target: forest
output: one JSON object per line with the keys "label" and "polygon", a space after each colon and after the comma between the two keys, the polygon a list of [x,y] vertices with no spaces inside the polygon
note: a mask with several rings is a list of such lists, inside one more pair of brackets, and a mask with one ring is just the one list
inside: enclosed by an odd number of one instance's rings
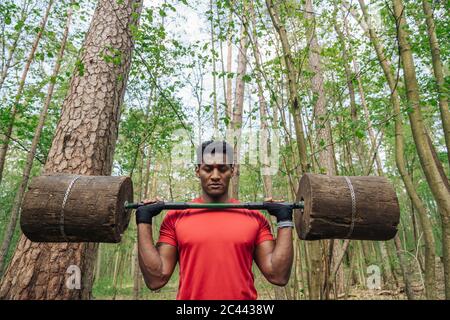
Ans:
{"label": "forest", "polygon": [[[120,243],[32,243],[21,233],[20,216],[26,190],[33,178],[48,172],[103,176],[129,176],[133,182],[134,202],[158,197],[170,201],[189,201],[202,192],[194,171],[193,152],[204,140],[227,140],[230,129],[238,132],[240,161],[231,182],[232,196],[241,201],[261,201],[267,197],[299,202],[299,181],[306,172],[335,176],[378,176],[387,178],[398,198],[400,217],[397,234],[391,241],[339,240],[302,241],[293,231],[294,260],[289,282],[283,287],[270,284],[253,264],[258,299],[283,300],[328,299],[336,300],[359,299],[419,300],[450,299],[450,110],[448,105],[450,32],[448,0],[144,0],[0,0],[0,299],[55,299],[160,300],[175,299],[179,282],[178,266],[166,287],[149,291],[139,268],[136,225],[133,218]],[[72,291],[67,285],[68,267],[75,260],[83,273],[82,287]],[[153,233],[157,235],[164,213],[154,218]],[[267,151],[255,147],[257,141],[270,141]],[[276,221],[263,211],[276,235]],[[269,164],[264,154],[272,154]]]}

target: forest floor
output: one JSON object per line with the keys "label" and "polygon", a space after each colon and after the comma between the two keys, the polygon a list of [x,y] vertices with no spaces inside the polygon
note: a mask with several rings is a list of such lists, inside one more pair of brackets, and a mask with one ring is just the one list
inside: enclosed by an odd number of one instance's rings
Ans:
{"label": "forest floor", "polygon": [[[337,300],[405,300],[407,299],[402,280],[396,279],[397,286],[395,289],[383,288],[379,290],[370,290],[364,287],[352,286],[347,295],[341,294],[337,297]],[[133,282],[124,284],[114,292],[110,281],[107,283],[100,283],[94,286],[93,297],[97,300],[129,300],[133,299]],[[163,288],[155,292],[150,291],[144,287],[141,289],[140,300],[172,300],[176,299],[177,289],[177,281],[171,281]],[[416,300],[425,299],[425,294],[423,282],[424,275],[411,265],[409,265],[410,272],[416,270],[411,275],[412,284],[411,285]],[[258,299],[263,300],[272,300],[274,293],[272,287],[266,282],[261,280],[261,276],[256,273],[256,285],[258,293]],[[436,289],[437,299],[441,300],[445,300],[444,289],[444,276],[442,264],[438,257],[436,260]],[[330,299],[336,299],[332,295]],[[399,282],[402,285],[398,286]]]}

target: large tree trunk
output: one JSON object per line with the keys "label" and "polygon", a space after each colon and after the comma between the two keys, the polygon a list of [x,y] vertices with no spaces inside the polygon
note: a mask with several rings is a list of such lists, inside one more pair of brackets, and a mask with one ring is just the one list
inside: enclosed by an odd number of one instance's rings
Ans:
{"label": "large tree trunk", "polygon": [[[123,100],[130,65],[133,41],[129,27],[136,24],[142,7],[142,2],[138,0],[126,0],[121,4],[108,0],[100,0],[94,13],[82,50],[81,62],[84,66],[84,72],[75,72],[70,84],[70,88],[63,105],[61,115],[44,170],[46,173],[61,172],[88,175],[110,175],[118,128],[120,106]],[[93,272],[98,243],[33,243],[22,235],[15,253],[0,285],[0,298],[7,299],[90,299],[92,290]],[[67,270],[70,265],[76,265],[81,271],[81,289],[70,289],[65,285],[68,275]],[[102,54],[111,55],[115,54],[121,56],[121,63],[117,65],[107,62],[102,58]]]}
{"label": "large tree trunk", "polygon": [[407,24],[404,14],[404,7],[401,0],[393,0],[394,10],[394,15],[396,22],[399,51],[402,61],[408,103],[412,110],[408,114],[415,143],[419,156],[420,162],[426,178],[436,202],[441,216],[442,226],[442,241],[446,298],[450,300],[450,189],[449,182],[444,174],[439,161],[434,155],[434,151],[426,130],[421,111],[420,103],[419,86],[417,81],[414,62],[408,38]]}
{"label": "large tree trunk", "polygon": [[28,56],[22,73],[17,92],[15,96],[11,111],[10,118],[9,122],[5,131],[0,133],[0,184],[1,184],[6,158],[13,129],[16,115],[17,115],[19,105],[29,70],[37,49],[43,33],[48,20],[49,15],[54,1],[50,0],[47,7],[39,27],[39,32],[38,32],[34,41],[30,52]]}
{"label": "large tree trunk", "polygon": [[448,104],[448,88],[445,87],[445,78],[444,78],[442,61],[440,55],[440,48],[436,33],[432,9],[429,0],[422,0],[423,8],[426,18],[427,29],[431,52],[433,69],[436,80],[442,124],[447,148],[447,154],[449,163],[450,165],[450,112]]}
{"label": "large tree trunk", "polygon": [[[435,297],[435,242],[431,222],[428,216],[427,209],[420,198],[412,181],[411,177],[406,168],[406,163],[404,155],[404,139],[402,117],[400,103],[400,98],[398,93],[395,79],[389,59],[385,55],[385,50],[377,35],[375,30],[370,23],[370,20],[364,0],[359,0],[363,15],[366,31],[376,52],[378,59],[391,91],[390,100],[393,108],[395,124],[395,154],[396,164],[405,186],[407,192],[419,214],[419,218],[424,235],[425,253],[425,286],[427,298],[432,299]],[[403,274],[405,282],[409,280],[407,276]],[[410,287],[410,283],[406,283],[406,287]],[[400,259],[402,262],[404,259]]]}
{"label": "large tree trunk", "polygon": [[[16,193],[13,205],[11,210],[9,223],[5,233],[2,245],[0,251],[0,276],[2,273],[6,255],[7,255],[17,222],[17,219],[19,215],[19,210],[22,204],[24,194],[29,180],[29,176],[32,168],[35,155],[45,121],[54,90],[55,81],[51,81],[48,87],[47,95],[39,117],[39,121],[34,133],[32,144],[28,153],[26,162],[22,177],[21,183]],[[61,63],[64,54],[72,13],[71,7],[68,8],[67,15],[67,19],[59,53],[57,57],[51,78],[54,79],[58,76]]]}

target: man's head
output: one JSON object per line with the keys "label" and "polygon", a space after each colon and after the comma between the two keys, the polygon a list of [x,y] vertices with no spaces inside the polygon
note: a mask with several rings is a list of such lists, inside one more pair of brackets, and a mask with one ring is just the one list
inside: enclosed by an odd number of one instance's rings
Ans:
{"label": "man's head", "polygon": [[228,197],[228,189],[230,180],[233,174],[233,149],[229,144],[224,141],[207,141],[202,143],[202,145],[197,148],[197,159],[196,174],[200,179],[202,188],[205,194],[214,200],[219,200],[224,197]]}

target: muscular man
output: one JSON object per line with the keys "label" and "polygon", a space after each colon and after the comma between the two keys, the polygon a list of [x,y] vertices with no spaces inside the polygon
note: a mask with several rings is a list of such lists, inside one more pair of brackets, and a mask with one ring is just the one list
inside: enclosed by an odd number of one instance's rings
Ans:
{"label": "muscular man", "polygon": [[[243,209],[193,209],[168,211],[161,225],[159,239],[155,248],[152,232],[152,218],[162,212],[162,206],[158,206],[156,200],[146,200],[145,203],[154,205],[140,207],[135,214],[138,227],[138,249],[140,266],[147,286],[152,290],[160,289],[168,282],[178,261],[180,274],[177,299],[251,300],[257,298],[252,269],[253,259],[267,280],[273,284],[280,286],[286,285],[289,278],[293,260],[292,227],[292,210],[273,202],[269,202],[269,214],[276,216],[278,224],[278,238],[274,240],[268,221],[259,211]],[[195,171],[202,188],[202,195],[191,202],[204,202],[237,203],[237,200],[230,198],[228,191],[229,183],[233,173],[233,153],[230,145],[223,141],[217,142],[209,141],[203,143],[197,151],[197,165]]]}

